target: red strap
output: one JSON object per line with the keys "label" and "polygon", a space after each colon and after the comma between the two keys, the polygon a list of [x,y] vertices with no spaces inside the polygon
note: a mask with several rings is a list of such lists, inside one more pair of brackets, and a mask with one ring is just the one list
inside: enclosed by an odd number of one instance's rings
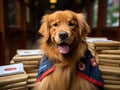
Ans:
{"label": "red strap", "polygon": [[51,68],[46,71],[46,72],[41,75],[42,76],[38,78],[37,82],[43,81],[42,80],[43,78],[55,70],[55,67],[51,67]]}
{"label": "red strap", "polygon": [[105,86],[100,82],[90,77],[89,77],[86,75],[80,72],[79,72],[76,74],[85,79],[86,79],[86,80],[91,82],[99,86],[103,86],[101,87]]}

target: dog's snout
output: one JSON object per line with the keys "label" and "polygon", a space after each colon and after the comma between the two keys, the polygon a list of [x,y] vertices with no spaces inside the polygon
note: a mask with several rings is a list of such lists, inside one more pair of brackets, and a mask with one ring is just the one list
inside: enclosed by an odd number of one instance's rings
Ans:
{"label": "dog's snout", "polygon": [[59,34],[59,38],[62,40],[64,40],[68,37],[68,33],[66,32],[60,32]]}

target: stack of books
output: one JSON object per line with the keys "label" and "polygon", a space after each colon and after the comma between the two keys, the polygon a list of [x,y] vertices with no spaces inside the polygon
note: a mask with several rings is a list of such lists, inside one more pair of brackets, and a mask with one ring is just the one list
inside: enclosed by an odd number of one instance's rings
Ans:
{"label": "stack of books", "polygon": [[27,84],[28,90],[32,90],[33,89],[37,79],[36,80],[37,74],[37,72],[28,72],[28,77]]}
{"label": "stack of books", "polygon": [[27,75],[25,71],[24,72],[23,64],[21,63],[17,64],[13,64],[9,65],[0,66],[0,90],[27,90]]}
{"label": "stack of books", "polygon": [[42,56],[44,53],[43,51],[39,50],[17,50],[17,54],[12,58],[11,63],[23,63],[24,67],[25,70],[28,76],[27,85],[27,86],[29,90],[33,88],[36,81],[37,71],[38,73],[38,67],[40,63]]}
{"label": "stack of books", "polygon": [[98,53],[99,63],[100,65],[109,66],[120,67],[120,50],[102,50],[98,52],[99,54]]}
{"label": "stack of books", "polygon": [[88,47],[90,51],[91,51],[93,55],[96,59],[99,64],[99,67],[102,73],[102,76],[105,82],[105,88],[109,90],[120,90],[120,85],[119,87],[120,83],[120,42],[118,41],[109,40],[106,38],[87,38]]}

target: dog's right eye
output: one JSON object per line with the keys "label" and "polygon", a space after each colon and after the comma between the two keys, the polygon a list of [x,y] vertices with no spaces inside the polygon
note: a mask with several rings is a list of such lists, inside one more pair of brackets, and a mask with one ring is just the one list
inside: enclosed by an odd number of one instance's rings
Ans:
{"label": "dog's right eye", "polygon": [[53,24],[54,27],[58,26],[58,23],[57,22]]}

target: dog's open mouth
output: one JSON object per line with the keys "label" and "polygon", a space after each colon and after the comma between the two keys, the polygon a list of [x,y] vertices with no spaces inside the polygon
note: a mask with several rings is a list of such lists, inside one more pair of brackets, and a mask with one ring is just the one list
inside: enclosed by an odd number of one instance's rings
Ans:
{"label": "dog's open mouth", "polygon": [[69,45],[65,43],[62,43],[58,45],[58,51],[63,54],[68,54],[70,51],[70,45]]}

